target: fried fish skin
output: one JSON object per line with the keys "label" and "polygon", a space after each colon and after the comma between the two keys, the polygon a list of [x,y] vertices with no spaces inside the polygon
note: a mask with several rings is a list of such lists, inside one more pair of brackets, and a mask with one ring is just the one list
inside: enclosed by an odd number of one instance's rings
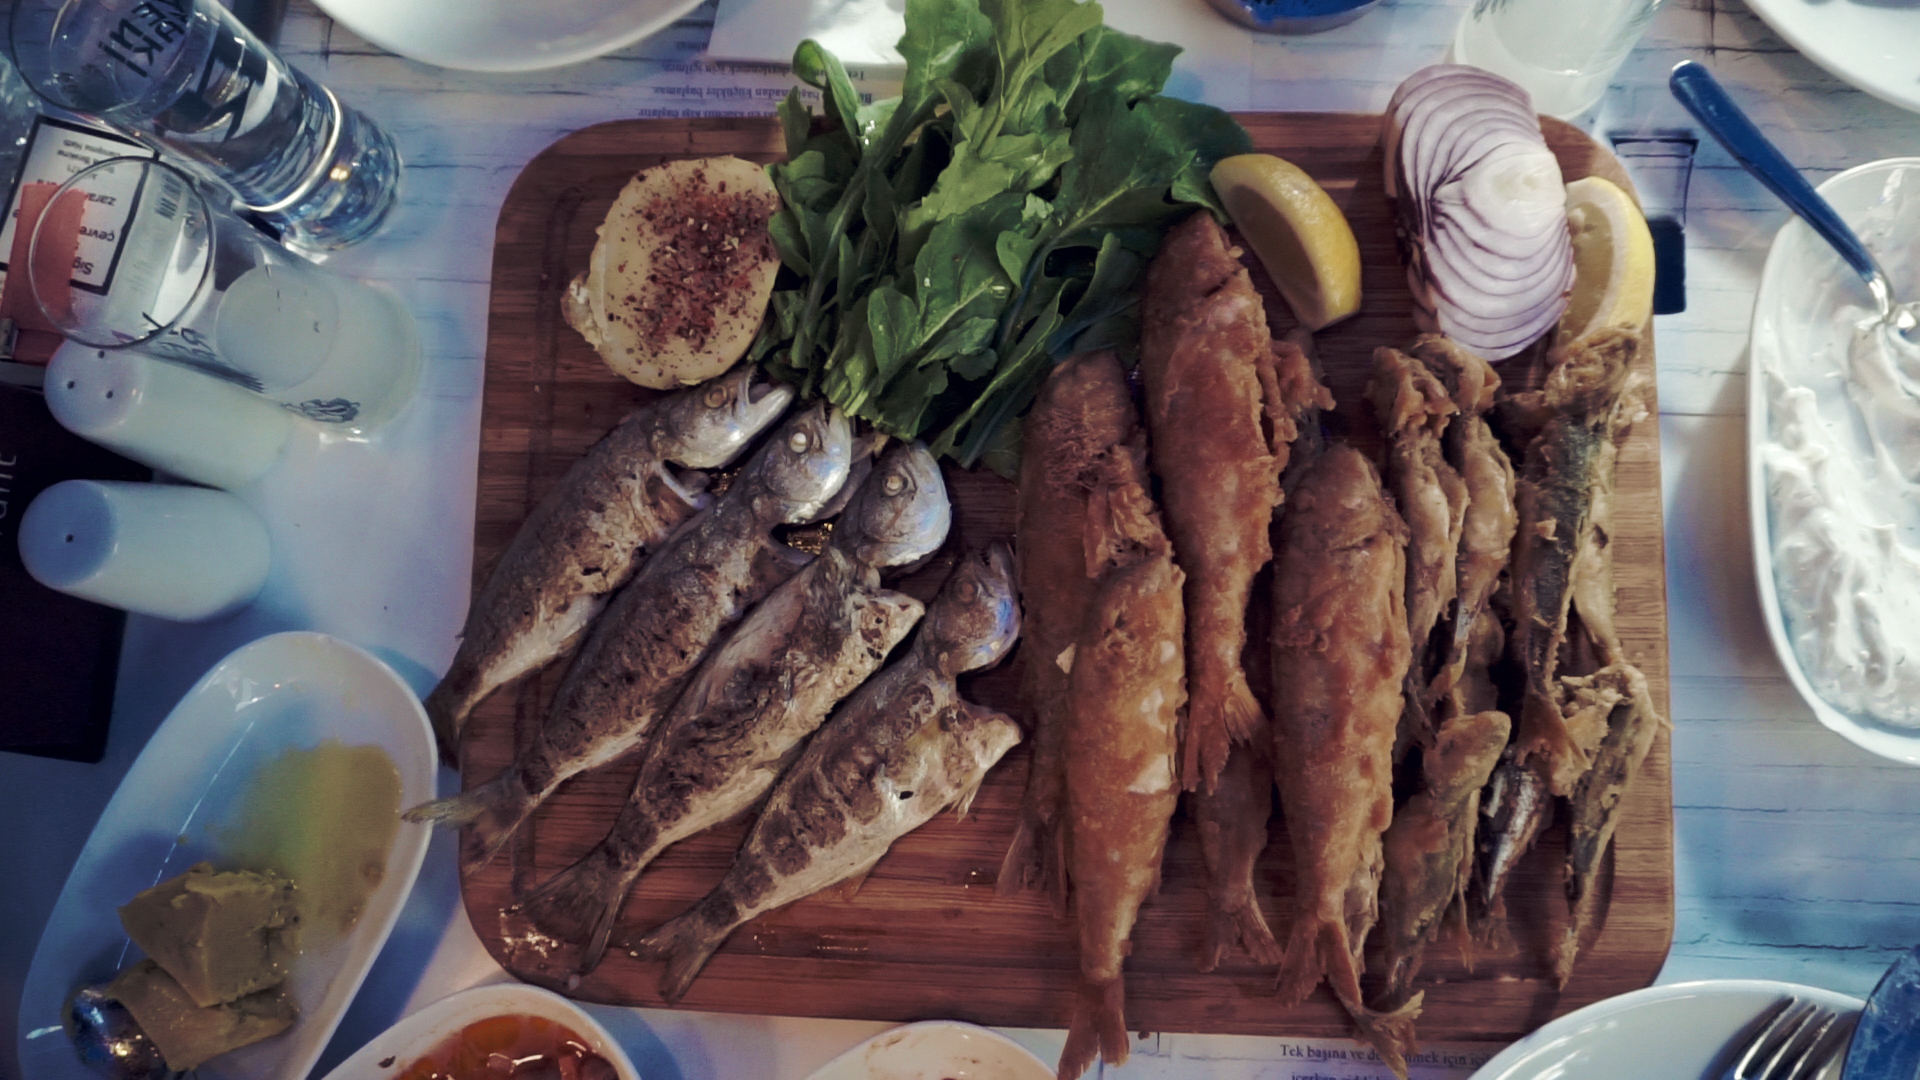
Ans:
{"label": "fried fish skin", "polygon": [[1379,882],[1384,861],[1382,838],[1392,816],[1391,757],[1411,652],[1404,598],[1406,526],[1386,498],[1372,464],[1350,446],[1335,443],[1316,457],[1291,489],[1279,527],[1273,591],[1274,757],[1283,811],[1296,855],[1294,918],[1279,975],[1279,999],[1288,1005],[1302,1000],[1325,978],[1366,1039],[1399,1075],[1405,1076],[1404,1054],[1411,1046],[1420,997],[1391,1013],[1374,1013],[1362,1003],[1359,981],[1361,948],[1376,920]]}
{"label": "fried fish skin", "polygon": [[1065,741],[1069,821],[1069,865],[1079,942],[1079,981],[1067,1039],[1058,1067],[1059,1080],[1078,1078],[1099,1057],[1116,1067],[1128,1058],[1122,967],[1139,906],[1157,887],[1170,820],[1179,800],[1177,720],[1185,695],[1183,579],[1147,488],[1143,449],[1136,445],[1115,447],[1101,460],[1100,481],[1090,501],[1088,544],[1091,564],[1099,567],[1095,593],[1071,657],[1071,707]]}
{"label": "fried fish skin", "polygon": [[495,690],[561,655],[575,644],[613,592],[630,580],[647,552],[662,543],[675,526],[705,505],[704,475],[676,476],[668,462],[699,470],[724,467],[786,410],[794,391],[756,379],[757,367],[746,365],[701,384],[658,398],[627,417],[576,461],[528,515],[471,602],[455,658],[424,704],[445,760],[456,763],[460,733],[471,710]]}
{"label": "fried fish skin", "polygon": [[947,536],[952,512],[938,463],[921,444],[897,443],[887,450],[836,523],[826,550],[756,607],[701,667],[648,742],[629,798],[603,840],[575,863],[522,899],[519,905],[543,930],[582,947],[578,971],[591,971],[602,958],[621,904],[646,866],[670,845],[744,812],[768,790],[836,703],[867,679],[920,618],[924,607],[910,596],[880,587],[880,569],[917,560],[935,551]]}
{"label": "fried fish skin", "polygon": [[1065,917],[1067,900],[1064,761],[1062,751],[1069,697],[1069,674],[1059,661],[1076,639],[1094,590],[1085,548],[1088,502],[1102,453],[1135,437],[1139,424],[1121,364],[1111,351],[1074,356],[1054,368],[1023,423],[1021,468],[1016,505],[1016,555],[1023,615],[1022,695],[1034,712],[1029,771],[1018,824],[995,886],[1002,896],[1024,888],[1039,887],[1048,895],[1058,916]]}
{"label": "fried fish skin", "polygon": [[800,568],[801,556],[773,537],[777,524],[810,520],[845,482],[851,465],[851,429],[845,415],[816,406],[790,419],[743,469],[727,492],[675,533],[615,597],[576,655],[532,741],[497,778],[454,797],[426,803],[405,812],[409,820],[468,826],[462,840],[462,864],[469,870],[487,863],[530,813],[568,778],[611,761],[637,746],[676,700],[707,651],[753,605]]}
{"label": "fried fish skin", "polygon": [[662,990],[669,1000],[679,1000],[710,957],[736,928],[758,915],[869,871],[895,841],[951,805],[964,814],[986,773],[1021,737],[1012,719],[960,699],[954,679],[959,673],[991,666],[1009,651],[1020,629],[1010,552],[997,545],[965,556],[929,609],[909,654],[860,687],[821,728],[777,784],[723,880],[692,908],[632,944],[633,956],[667,961]]}
{"label": "fried fish skin", "polygon": [[1167,530],[1186,583],[1188,687],[1190,696],[1180,773],[1184,788],[1213,787],[1231,744],[1251,741],[1264,717],[1242,670],[1246,610],[1254,576],[1271,558],[1269,527],[1281,497],[1270,404],[1263,388],[1274,385],[1273,349],[1262,302],[1221,227],[1203,210],[1170,230],[1149,267],[1142,302],[1141,358],[1153,471],[1161,480]]}
{"label": "fried fish skin", "polygon": [[1261,965],[1277,965],[1283,954],[1260,908],[1254,880],[1255,867],[1268,842],[1274,782],[1270,746],[1233,747],[1214,791],[1193,793],[1191,806],[1207,876],[1207,921],[1198,968],[1203,972],[1213,971],[1236,944]]}
{"label": "fried fish skin", "polygon": [[1582,943],[1597,914],[1598,895],[1594,885],[1603,855],[1612,841],[1622,800],[1665,721],[1655,709],[1643,674],[1632,665],[1621,660],[1587,677],[1566,677],[1561,680],[1567,710],[1602,707],[1606,714],[1606,732],[1595,752],[1592,766],[1580,779],[1568,800],[1570,821],[1566,887],[1571,918],[1553,957],[1556,982],[1563,988],[1570,977]]}

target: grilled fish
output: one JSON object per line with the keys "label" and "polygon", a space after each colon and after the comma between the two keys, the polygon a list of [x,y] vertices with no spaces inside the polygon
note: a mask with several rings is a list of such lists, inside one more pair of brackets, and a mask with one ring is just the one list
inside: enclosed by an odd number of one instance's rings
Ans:
{"label": "grilled fish", "polygon": [[1020,628],[1010,552],[997,545],[965,556],[930,607],[910,652],[857,690],[820,729],[776,785],[722,882],[690,909],[633,944],[634,956],[667,961],[662,990],[669,1000],[679,1000],[711,956],[735,929],[758,915],[869,871],[897,839],[952,805],[964,814],[986,773],[1021,737],[1013,720],[958,697],[955,676],[995,664],[1011,648]]}
{"label": "grilled fish", "polygon": [[1069,674],[1059,661],[1076,640],[1094,589],[1085,550],[1089,498],[1103,452],[1134,437],[1139,425],[1122,368],[1112,352],[1073,356],[1054,369],[1024,421],[1016,521],[1018,574],[1023,611],[1022,694],[1033,710],[1029,771],[1020,816],[995,887],[1002,896],[1030,886],[1043,889],[1061,918],[1067,905],[1064,738],[1069,699]]}
{"label": "grilled fish", "polygon": [[741,471],[728,491],[671,537],[612,601],[576,655],[533,739],[497,778],[452,798],[427,803],[406,812],[409,820],[467,826],[461,859],[468,870],[486,863],[535,808],[569,777],[609,762],[635,748],[678,697],[706,652],[749,608],[798,570],[804,556],[774,539],[774,526],[813,519],[844,483],[850,468],[851,432],[845,415],[818,405],[790,419]]}
{"label": "grilled fish", "polygon": [[1240,661],[1246,639],[1245,616],[1254,576],[1271,558],[1269,526],[1281,499],[1276,424],[1284,409],[1266,393],[1275,384],[1273,347],[1260,298],[1224,232],[1209,213],[1198,212],[1169,231],[1149,267],[1142,302],[1141,359],[1153,472],[1158,476],[1176,562],[1185,576],[1189,701],[1180,775],[1186,789],[1212,788],[1232,745],[1249,743],[1264,726],[1263,712],[1250,690]]}
{"label": "grilled fish", "polygon": [[1079,980],[1067,1038],[1058,1067],[1059,1080],[1074,1080],[1099,1057],[1115,1067],[1128,1058],[1122,966],[1140,905],[1157,887],[1169,823],[1179,797],[1177,716],[1184,701],[1182,577],[1146,487],[1143,450],[1136,445],[1114,447],[1102,458],[1099,481],[1089,502],[1087,565],[1098,569],[1094,595],[1070,659],[1070,710],[1065,739],[1070,875],[1079,941]]}
{"label": "grilled fish", "polygon": [[1411,652],[1404,599],[1406,527],[1385,496],[1372,465],[1355,448],[1337,443],[1317,455],[1290,491],[1277,533],[1272,644],[1274,681],[1272,701],[1276,776],[1295,859],[1294,918],[1278,979],[1281,1002],[1294,1005],[1325,979],[1364,1037],[1399,1076],[1405,1076],[1404,1053],[1411,1048],[1420,996],[1388,1014],[1367,1009],[1360,998],[1360,951],[1377,918],[1377,897],[1384,859],[1381,837],[1392,817],[1391,757]]}
{"label": "grilled fish", "polygon": [[756,435],[783,414],[794,394],[790,388],[755,381],[756,367],[745,364],[730,373],[655,400],[631,414],[577,460],[528,515],[471,603],[456,654],[446,673],[424,703],[446,761],[457,761],[459,733],[472,709],[495,690],[558,657],[574,645],[614,591],[631,579],[646,552],[658,546],[677,525],[706,504],[704,474],[677,475],[667,464],[710,470],[728,465]]}
{"label": "grilled fish", "polygon": [[744,812],[765,794],[808,736],[825,720],[831,707],[874,673],[925,610],[917,600],[880,586],[880,568],[910,563],[930,554],[944,542],[952,515],[937,460],[920,444],[895,443],[883,456],[841,515],[822,554],[763,601],[701,668],[647,744],[630,798],[604,839],[581,859],[526,897],[521,906],[540,928],[583,947],[578,970],[591,971],[601,959],[621,903],[643,870],[661,851],[680,840]]}

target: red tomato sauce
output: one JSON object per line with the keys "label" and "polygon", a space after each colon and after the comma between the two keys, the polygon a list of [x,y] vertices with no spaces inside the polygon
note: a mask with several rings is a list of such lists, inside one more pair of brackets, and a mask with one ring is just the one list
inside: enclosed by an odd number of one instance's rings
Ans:
{"label": "red tomato sauce", "polygon": [[527,1015],[508,1015],[485,1019],[463,1028],[407,1067],[394,1080],[617,1080],[617,1071],[610,1062],[595,1053],[585,1038],[555,1021]]}

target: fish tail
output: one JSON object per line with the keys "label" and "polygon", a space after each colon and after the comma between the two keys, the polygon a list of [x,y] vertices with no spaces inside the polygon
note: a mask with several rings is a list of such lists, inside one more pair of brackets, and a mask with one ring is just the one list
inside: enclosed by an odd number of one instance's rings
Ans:
{"label": "fish tail", "polygon": [[1283,953],[1276,979],[1279,1000],[1283,1006],[1298,1005],[1317,987],[1328,968],[1330,954],[1345,954],[1345,928],[1306,914],[1296,919]]}
{"label": "fish tail", "polygon": [[630,953],[637,958],[666,960],[667,968],[661,983],[662,994],[668,1002],[676,1002],[684,995],[698,974],[731,933],[732,925],[718,925],[704,914],[705,902],[659,927],[630,946]]}
{"label": "fish tail", "polygon": [[1257,905],[1249,902],[1226,907],[1210,907],[1199,971],[1211,972],[1236,944],[1245,948],[1249,955],[1262,966],[1278,965],[1283,959],[1283,953]]}
{"label": "fish tail", "polygon": [[1416,1021],[1421,1012],[1424,992],[1415,995],[1404,1004],[1390,1011],[1379,1012],[1352,1004],[1347,1006],[1360,1038],[1372,1047],[1399,1080],[1407,1080],[1408,1074],[1406,1055],[1417,1049]]}
{"label": "fish tail", "polygon": [[1100,982],[1092,981],[1083,976],[1079,983],[1067,1038],[1057,1069],[1057,1080],[1076,1080],[1088,1070],[1097,1058],[1113,1066],[1124,1064],[1129,1054],[1129,1045],[1124,1016],[1124,976]]}
{"label": "fish tail", "polygon": [[1582,942],[1594,922],[1599,904],[1600,891],[1589,886],[1575,896],[1570,889],[1569,907],[1571,916],[1554,955],[1554,975],[1557,987],[1564,988],[1570,978],[1582,946]]}
{"label": "fish tail", "polygon": [[469,872],[487,864],[540,803],[540,796],[528,790],[518,766],[510,766],[491,781],[453,797],[426,802],[409,809],[402,815],[407,821],[428,823],[443,827],[463,827],[467,830],[462,842],[462,863]]}
{"label": "fish tail", "polygon": [[624,867],[599,846],[581,859],[529,893],[516,905],[540,928],[562,940],[582,943],[582,953],[576,969],[583,976],[596,968],[603,958],[620,908],[640,869]]}

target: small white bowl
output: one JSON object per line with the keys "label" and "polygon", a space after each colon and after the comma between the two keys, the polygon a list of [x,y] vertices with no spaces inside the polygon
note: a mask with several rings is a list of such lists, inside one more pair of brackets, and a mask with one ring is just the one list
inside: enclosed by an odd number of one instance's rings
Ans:
{"label": "small white bowl", "polygon": [[601,1025],[575,1003],[552,992],[519,983],[503,983],[475,987],[440,1000],[402,1019],[333,1069],[324,1080],[376,1080],[396,1076],[457,1032],[476,1022],[497,1016],[528,1015],[560,1023],[586,1039],[592,1050],[612,1064],[621,1080],[641,1080],[623,1049]]}
{"label": "small white bowl", "polygon": [[807,1080],[1053,1080],[1056,1072],[1021,1045],[991,1029],[953,1021],[927,1021],[888,1030],[848,1050],[811,1075]]}
{"label": "small white bowl", "polygon": [[[1748,478],[1751,533],[1758,590],[1770,641],[1791,682],[1822,724],[1873,754],[1910,764],[1920,764],[1920,729],[1901,727],[1837,708],[1817,691],[1801,665],[1787,632],[1776,580],[1764,449],[1768,443],[1771,418],[1765,367],[1807,354],[1823,339],[1839,332],[1832,317],[1841,303],[1870,308],[1865,288],[1832,248],[1796,217],[1779,230],[1766,261],[1756,298],[1749,351],[1748,440]],[[1866,212],[1880,201],[1888,175],[1903,169],[1914,173],[1905,182],[1920,182],[1920,157],[1885,159],[1849,169],[1820,183],[1817,188],[1847,223],[1858,229]],[[1823,415],[1842,415],[1850,411],[1835,380],[1825,379],[1815,391],[1824,397],[1836,395],[1832,413],[1823,407]],[[1891,267],[1897,301],[1920,299],[1920,280],[1906,279]]]}

